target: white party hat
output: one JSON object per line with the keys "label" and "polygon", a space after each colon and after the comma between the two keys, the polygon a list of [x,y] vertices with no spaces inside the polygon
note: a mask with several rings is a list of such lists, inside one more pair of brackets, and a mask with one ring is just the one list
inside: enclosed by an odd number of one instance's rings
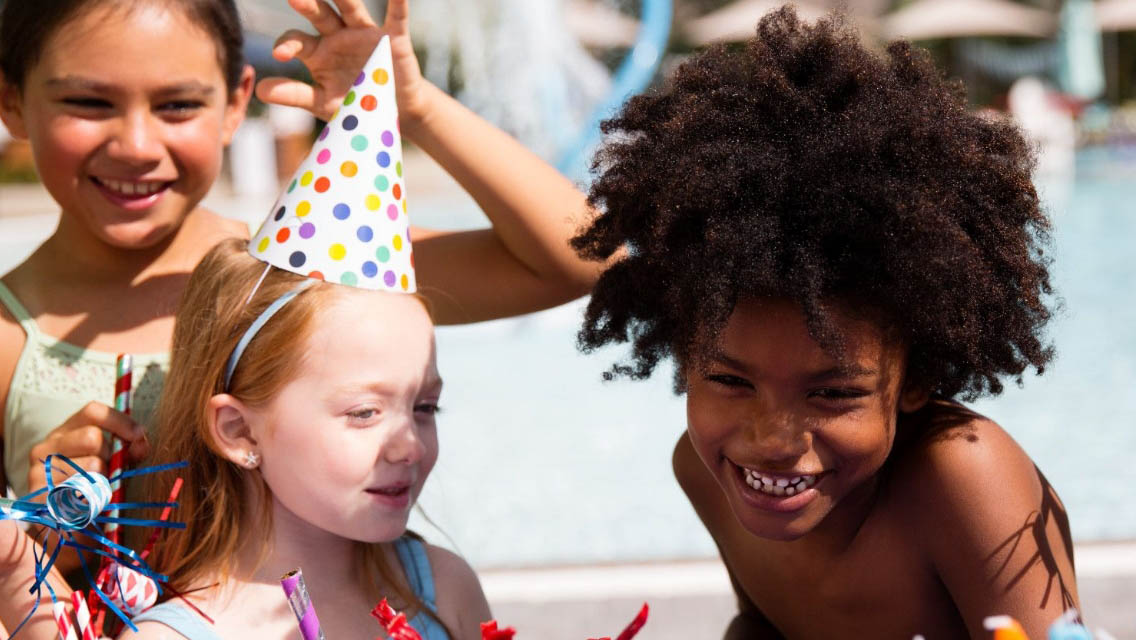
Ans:
{"label": "white party hat", "polygon": [[415,293],[416,285],[403,179],[402,152],[389,37],[383,37],[339,108],[249,244],[250,255],[282,269],[313,278],[368,289]]}

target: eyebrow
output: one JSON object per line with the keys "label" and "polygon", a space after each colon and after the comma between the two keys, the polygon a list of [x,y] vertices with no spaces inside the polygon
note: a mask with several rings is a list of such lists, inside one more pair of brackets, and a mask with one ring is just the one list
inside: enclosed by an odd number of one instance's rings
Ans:
{"label": "eyebrow", "polygon": [[[48,87],[76,90],[85,90],[100,93],[108,93],[116,91],[116,86],[79,76],[65,76],[49,79],[46,83]],[[187,81],[159,88],[155,93],[159,97],[163,96],[193,94],[208,96],[216,92],[214,87],[194,81]]]}
{"label": "eyebrow", "polygon": [[[851,363],[834,366],[826,369],[805,374],[803,377],[810,382],[816,382],[835,379],[868,377],[875,376],[878,372],[874,369]],[[713,357],[714,361],[740,371],[747,371],[751,368],[744,362],[718,351]]]}

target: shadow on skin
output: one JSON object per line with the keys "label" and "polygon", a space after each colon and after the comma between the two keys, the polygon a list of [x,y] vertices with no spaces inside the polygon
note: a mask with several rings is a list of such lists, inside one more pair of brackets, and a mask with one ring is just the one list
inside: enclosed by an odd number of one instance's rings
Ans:
{"label": "shadow on skin", "polygon": [[1055,491],[1035,465],[1035,471],[1042,488],[1042,498],[1039,510],[1030,513],[1021,528],[991,552],[986,560],[990,561],[1003,552],[1005,556],[995,575],[996,579],[1004,575],[1009,568],[1009,563],[1019,545],[1026,539],[1027,535],[1032,536],[1036,549],[1021,568],[1008,581],[1004,591],[1012,590],[1029,570],[1039,563],[1043,564],[1048,576],[1048,581],[1039,606],[1043,609],[1048,605],[1055,583],[1060,592],[1062,610],[1076,607],[1076,602],[1061,573],[1046,532],[1048,523],[1055,522],[1060,532],[1065,552],[1072,565],[1074,557],[1067,513]]}

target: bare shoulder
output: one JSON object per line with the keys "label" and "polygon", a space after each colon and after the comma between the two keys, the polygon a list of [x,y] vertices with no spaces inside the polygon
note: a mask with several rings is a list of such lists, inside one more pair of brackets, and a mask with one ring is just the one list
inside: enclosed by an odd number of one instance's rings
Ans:
{"label": "bare shoulder", "polygon": [[181,640],[186,637],[175,631],[169,627],[159,622],[142,622],[137,624],[138,631],[135,632],[127,628],[117,636],[118,640]]}
{"label": "bare shoulder", "polygon": [[471,638],[480,637],[479,624],[492,618],[489,606],[477,575],[465,559],[450,550],[428,543],[424,543],[435,581],[436,601],[439,615],[449,628],[457,633],[458,638]]}
{"label": "bare shoulder", "polygon": [[[4,420],[8,398],[8,393],[20,355],[25,347],[27,335],[17,319],[5,305],[0,304],[0,436],[3,436]],[[3,468],[0,465],[0,488],[5,487],[7,483]],[[8,276],[3,279],[5,284],[12,288]],[[2,438],[0,438],[0,451],[2,451]]]}
{"label": "bare shoulder", "polygon": [[1043,636],[1049,623],[1077,601],[1070,532],[1066,512],[1055,490],[1019,444],[999,424],[957,406],[944,403],[939,406],[947,421],[933,424],[927,436],[907,449],[893,472],[900,516],[913,527],[912,531],[943,581],[975,637],[981,634],[981,621],[985,615],[1010,614],[1022,621],[1030,635]]}

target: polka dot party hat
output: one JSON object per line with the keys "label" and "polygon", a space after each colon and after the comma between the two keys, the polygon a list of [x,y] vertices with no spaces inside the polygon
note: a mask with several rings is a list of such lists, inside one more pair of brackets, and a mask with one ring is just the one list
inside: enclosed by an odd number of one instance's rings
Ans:
{"label": "polka dot party hat", "polygon": [[274,266],[300,275],[367,289],[413,293],[416,287],[403,178],[402,153],[389,38],[383,37],[343,102],[249,244],[249,254]]}

